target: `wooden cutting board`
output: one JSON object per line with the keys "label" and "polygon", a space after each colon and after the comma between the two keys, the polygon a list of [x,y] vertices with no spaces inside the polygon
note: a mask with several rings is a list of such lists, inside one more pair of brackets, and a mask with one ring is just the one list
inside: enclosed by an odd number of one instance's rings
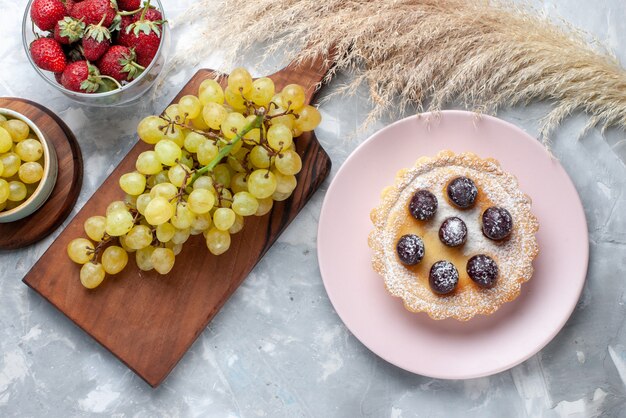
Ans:
{"label": "wooden cutting board", "polygon": [[[108,276],[103,284],[95,290],[87,290],[79,283],[79,266],[70,261],[66,254],[66,246],[73,238],[86,236],[83,230],[84,221],[90,216],[103,215],[108,203],[124,198],[118,183],[120,175],[134,170],[137,156],[152,147],[139,141],[24,278],[24,282],[56,307],[153,387],[158,386],[170,372],[202,331],[286,227],[292,221],[325,179],[330,171],[331,161],[312,132],[297,138],[297,149],[303,160],[303,168],[298,177],[298,185],[292,196],[284,202],[276,202],[271,213],[262,217],[248,217],[243,230],[234,236],[229,251],[221,256],[214,256],[209,253],[202,235],[191,237],[176,260],[175,268],[166,277],[153,272],[142,272],[136,267],[133,256],[125,271],[115,276]],[[311,101],[331,63],[321,59],[300,65],[291,65],[270,76],[276,84],[277,90],[290,83],[299,83],[307,89],[307,102]],[[172,102],[187,94],[196,94],[201,81],[215,75],[214,71],[200,69]]]}

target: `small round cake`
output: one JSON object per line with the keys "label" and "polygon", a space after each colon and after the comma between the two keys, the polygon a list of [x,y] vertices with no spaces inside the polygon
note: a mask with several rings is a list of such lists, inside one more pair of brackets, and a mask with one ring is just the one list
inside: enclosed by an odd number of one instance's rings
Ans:
{"label": "small round cake", "polygon": [[401,298],[406,309],[413,312],[425,312],[434,319],[454,318],[465,322],[478,314],[487,315],[493,313],[503,304],[514,299],[519,295],[522,284],[530,279],[533,273],[532,263],[539,251],[535,235],[538,230],[538,221],[531,211],[531,199],[520,190],[516,177],[503,171],[495,159],[482,159],[471,153],[456,154],[450,151],[443,151],[434,157],[421,157],[413,168],[400,170],[393,185],[383,191],[381,204],[370,213],[375,228],[369,235],[369,245],[373,251],[373,269],[383,277],[387,290],[394,296]]}

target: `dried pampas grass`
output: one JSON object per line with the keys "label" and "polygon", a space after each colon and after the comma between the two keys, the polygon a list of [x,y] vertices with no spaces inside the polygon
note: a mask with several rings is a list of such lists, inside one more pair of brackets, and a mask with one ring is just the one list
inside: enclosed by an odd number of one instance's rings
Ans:
{"label": "dried pampas grass", "polygon": [[[598,126],[604,129],[610,126],[626,127],[626,73],[613,56],[596,43],[590,43],[583,34],[570,27],[560,27],[531,10],[499,2],[456,0],[256,0],[224,0],[217,5],[211,0],[198,0],[182,19],[200,22],[206,28],[203,42],[194,45],[194,54],[207,53],[216,45],[228,46],[227,59],[266,44],[266,55],[285,54],[288,60],[305,60],[320,54],[331,54],[337,65],[327,78],[342,70],[354,71],[354,79],[342,90],[353,91],[363,83],[369,84],[374,105],[370,120],[396,109],[402,111],[410,104],[421,110],[437,110],[456,100],[472,110],[493,114],[501,107],[527,103],[533,100],[547,100],[554,103],[554,109],[542,120],[542,133],[545,138],[566,116],[580,109],[590,116],[586,129]],[[180,54],[189,57],[189,51]]]}

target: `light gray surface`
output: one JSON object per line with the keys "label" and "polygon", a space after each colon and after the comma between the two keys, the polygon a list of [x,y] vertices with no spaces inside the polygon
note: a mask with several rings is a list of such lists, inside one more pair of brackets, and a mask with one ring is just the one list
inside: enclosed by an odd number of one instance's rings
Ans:
{"label": "light gray surface", "polygon": [[[327,182],[219,313],[162,386],[155,391],[20,281],[52,241],[56,234],[35,245],[18,251],[0,253],[0,416],[37,416],[62,417],[86,415],[149,417],[216,416],[409,417],[413,416],[542,417],[626,416],[626,281],[623,276],[626,265],[626,169],[610,145],[622,139],[623,133],[611,132],[606,140],[596,131],[581,141],[576,138],[586,119],[577,115],[565,123],[554,138],[553,151],[571,175],[583,201],[588,220],[591,256],[588,276],[582,298],[567,325],[544,350],[518,367],[491,377],[464,381],[445,381],[414,375],[383,362],[358,342],[337,317],[324,290],[316,259],[316,227]],[[18,96],[40,102],[58,113],[78,136],[85,162],[85,180],[74,215],[133,145],[136,125],[143,116],[162,109],[197,68],[180,69],[169,77],[164,93],[155,102],[147,99],[138,106],[105,110],[78,107],[36,78],[22,50],[18,29],[26,0],[0,0],[0,96]],[[626,63],[626,7],[622,1],[551,0],[537,3],[551,15],[560,15],[605,41]],[[351,98],[336,98],[321,107],[324,119],[316,134],[334,162],[331,178],[351,151],[385,122],[380,122],[365,132],[356,132],[369,107],[365,91]],[[546,104],[501,112],[500,116],[537,135],[539,118],[545,114]],[[193,0],[163,1],[171,17],[182,12]],[[219,57],[211,57],[203,65],[219,66]],[[326,94],[342,82],[340,78],[325,89]]]}

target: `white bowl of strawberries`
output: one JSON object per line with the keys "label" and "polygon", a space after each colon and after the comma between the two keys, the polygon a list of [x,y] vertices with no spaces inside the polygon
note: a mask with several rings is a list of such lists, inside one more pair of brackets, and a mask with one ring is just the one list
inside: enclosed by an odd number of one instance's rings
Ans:
{"label": "white bowl of strawberries", "polygon": [[94,106],[122,105],[137,99],[153,85],[164,66],[169,48],[169,31],[160,0],[65,0],[30,0],[25,13],[22,27],[24,47],[31,63],[44,80],[75,101]]}

